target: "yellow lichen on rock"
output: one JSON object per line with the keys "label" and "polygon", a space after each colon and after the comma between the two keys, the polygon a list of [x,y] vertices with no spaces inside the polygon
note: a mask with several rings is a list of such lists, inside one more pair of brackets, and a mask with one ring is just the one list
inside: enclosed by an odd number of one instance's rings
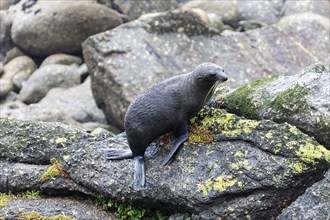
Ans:
{"label": "yellow lichen on rock", "polygon": [[64,155],[63,158],[63,160],[67,162],[70,158],[70,155]]}
{"label": "yellow lichen on rock", "polygon": [[300,145],[298,150],[295,151],[296,155],[300,157],[301,160],[307,163],[314,164],[318,162],[316,161],[324,158],[329,164],[330,162],[330,151],[324,147],[325,146],[319,144],[316,142],[308,142],[310,143],[302,144]]}
{"label": "yellow lichen on rock", "polygon": [[205,183],[197,184],[197,187],[199,191],[201,191],[204,196],[208,196],[210,191],[218,191],[222,192],[226,190],[228,188],[234,185],[237,181],[237,179],[235,179],[231,176],[233,175],[222,175],[214,178],[210,178],[205,181]]}
{"label": "yellow lichen on rock", "polygon": [[0,208],[2,208],[4,206],[10,201],[14,198],[15,198],[15,195],[14,195],[10,193],[0,193]]}
{"label": "yellow lichen on rock", "polygon": [[63,138],[57,138],[55,142],[58,144],[63,143],[67,141],[67,138],[61,137]]}
{"label": "yellow lichen on rock", "polygon": [[302,173],[303,172],[308,169],[304,163],[298,162],[293,162],[288,165],[293,171],[293,173],[298,174]]}
{"label": "yellow lichen on rock", "polygon": [[190,120],[191,124],[191,129],[189,141],[196,143],[206,143],[215,142],[214,136],[214,132],[220,131],[222,135],[230,138],[239,136],[243,134],[248,134],[252,132],[260,123],[259,121],[240,118],[233,114],[224,111],[220,109],[207,106],[203,106],[205,107],[200,111],[196,117],[194,117]]}
{"label": "yellow lichen on rock", "polygon": [[246,184],[240,181],[238,183],[237,181],[237,186],[241,188]]}
{"label": "yellow lichen on rock", "polygon": [[37,212],[33,211],[34,212],[21,212],[19,213],[19,217],[27,220],[72,220],[75,219],[71,217],[63,214],[51,216],[44,216]]}
{"label": "yellow lichen on rock", "polygon": [[230,137],[235,137],[240,135],[244,133],[244,134],[248,134],[252,132],[260,123],[259,121],[247,119],[239,119],[238,117],[233,114],[227,113],[223,114],[220,115],[219,121],[221,132],[224,135]]}
{"label": "yellow lichen on rock", "polygon": [[236,170],[243,169],[250,170],[252,168],[249,161],[247,160],[241,160],[243,161],[239,161],[235,163],[231,163],[230,166],[232,169]]}
{"label": "yellow lichen on rock", "polygon": [[242,151],[236,151],[234,154],[235,157],[242,157],[244,155]]}
{"label": "yellow lichen on rock", "polygon": [[286,146],[287,149],[292,149],[296,147],[296,146],[300,146],[299,145],[298,141],[294,140],[287,142],[285,146]]}

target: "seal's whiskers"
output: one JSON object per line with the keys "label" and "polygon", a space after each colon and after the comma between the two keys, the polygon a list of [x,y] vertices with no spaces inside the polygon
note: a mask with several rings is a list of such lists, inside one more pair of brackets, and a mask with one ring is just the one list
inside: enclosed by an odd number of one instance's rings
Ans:
{"label": "seal's whiskers", "polygon": [[210,89],[207,94],[204,100],[203,105],[207,104],[210,99],[214,93],[214,92],[219,84],[220,84],[220,81],[217,81]]}

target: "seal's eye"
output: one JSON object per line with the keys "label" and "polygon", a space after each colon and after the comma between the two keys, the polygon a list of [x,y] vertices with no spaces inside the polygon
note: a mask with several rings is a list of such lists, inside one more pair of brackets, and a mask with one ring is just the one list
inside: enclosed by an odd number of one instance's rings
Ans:
{"label": "seal's eye", "polygon": [[209,76],[211,78],[215,78],[216,77],[216,73],[214,72],[212,73],[210,73]]}

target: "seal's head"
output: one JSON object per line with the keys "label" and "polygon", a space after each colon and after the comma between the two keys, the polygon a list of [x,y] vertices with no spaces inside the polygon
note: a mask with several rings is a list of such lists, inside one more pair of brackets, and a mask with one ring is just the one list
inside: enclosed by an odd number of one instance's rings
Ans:
{"label": "seal's head", "polygon": [[197,66],[194,70],[194,76],[197,81],[197,83],[204,87],[211,87],[215,84],[217,83],[221,83],[227,80],[228,78],[224,71],[222,67],[213,63],[210,63],[206,62],[208,63],[203,63]]}
{"label": "seal's head", "polygon": [[206,62],[208,63],[203,63],[197,66],[192,73],[192,74],[194,78],[194,88],[198,88],[198,92],[194,99],[199,99],[199,102],[203,105],[210,99],[219,83],[225,82],[228,78],[224,71],[222,67],[213,63]]}

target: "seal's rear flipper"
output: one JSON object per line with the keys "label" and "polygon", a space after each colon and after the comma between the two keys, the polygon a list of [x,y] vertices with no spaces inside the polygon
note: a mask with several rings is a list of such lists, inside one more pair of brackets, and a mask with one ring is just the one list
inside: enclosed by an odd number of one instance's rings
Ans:
{"label": "seal's rear flipper", "polygon": [[180,122],[173,131],[173,144],[171,149],[170,152],[165,159],[162,164],[162,166],[166,165],[175,153],[181,144],[188,139],[188,123],[185,121],[181,122]]}
{"label": "seal's rear flipper", "polygon": [[133,158],[133,155],[131,150],[127,150],[111,149],[107,149],[105,152],[106,159],[113,160],[117,160],[124,159]]}
{"label": "seal's rear flipper", "polygon": [[135,171],[134,176],[134,186],[136,186],[143,187],[145,184],[145,171],[144,160],[143,156],[137,156],[135,157],[134,158]]}

